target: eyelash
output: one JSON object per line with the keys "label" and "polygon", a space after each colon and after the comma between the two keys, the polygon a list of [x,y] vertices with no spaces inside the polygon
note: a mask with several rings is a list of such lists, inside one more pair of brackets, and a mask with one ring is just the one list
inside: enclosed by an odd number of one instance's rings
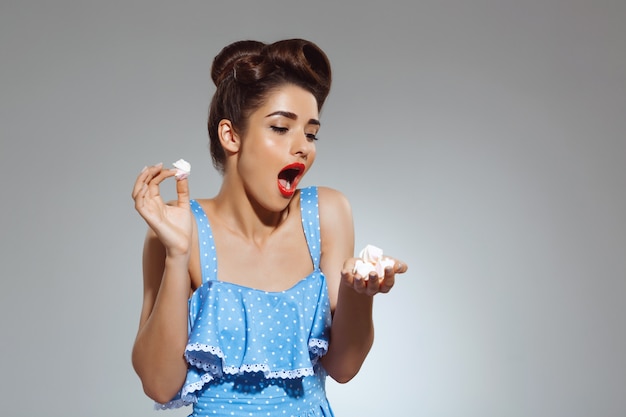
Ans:
{"label": "eyelash", "polygon": [[288,128],[275,126],[271,126],[271,129],[276,132],[282,134],[286,133],[288,130]]}
{"label": "eyelash", "polygon": [[[275,126],[271,126],[271,129],[276,132],[280,134],[285,134],[288,130],[288,128]],[[307,139],[317,141],[319,138],[314,134],[306,134]]]}

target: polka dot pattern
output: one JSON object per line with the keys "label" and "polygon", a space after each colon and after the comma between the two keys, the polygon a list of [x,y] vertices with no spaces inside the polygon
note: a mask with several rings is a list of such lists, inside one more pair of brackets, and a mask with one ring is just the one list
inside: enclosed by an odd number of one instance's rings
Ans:
{"label": "polka dot pattern", "polygon": [[181,391],[173,401],[156,408],[169,408],[193,403],[193,416],[333,416],[325,392],[325,373],[317,360],[327,352],[331,319],[326,279],[319,268],[320,256],[320,237],[317,187],[301,189],[301,214],[303,229],[314,266],[314,271],[291,288],[280,292],[268,292],[217,280],[217,262],[214,242],[207,216],[197,202],[192,199],[191,208],[197,221],[203,282],[189,300],[189,339],[185,354],[188,365],[187,379]]}

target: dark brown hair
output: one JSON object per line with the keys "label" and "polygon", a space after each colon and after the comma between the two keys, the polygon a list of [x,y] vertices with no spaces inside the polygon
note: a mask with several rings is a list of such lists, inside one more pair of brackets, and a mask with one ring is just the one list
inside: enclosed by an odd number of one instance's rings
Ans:
{"label": "dark brown hair", "polygon": [[264,101],[271,92],[286,84],[294,84],[312,93],[316,99],[319,112],[329,92],[331,83],[331,72],[329,60],[324,52],[314,43],[301,39],[288,39],[269,44],[251,40],[238,41],[224,47],[214,59],[211,70],[211,78],[217,87],[210,105],[208,121],[208,131],[210,139],[210,147],[213,164],[221,173],[224,168],[225,154],[218,137],[218,124],[223,119],[230,120],[237,134],[245,135],[247,127],[247,121],[250,114],[263,105]]}

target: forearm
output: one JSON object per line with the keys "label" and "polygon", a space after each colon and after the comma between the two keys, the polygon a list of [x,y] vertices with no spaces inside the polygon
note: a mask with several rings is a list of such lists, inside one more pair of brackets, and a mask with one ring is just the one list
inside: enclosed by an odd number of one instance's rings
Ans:
{"label": "forearm", "polygon": [[341,285],[338,294],[338,299],[332,323],[328,353],[322,359],[322,364],[331,377],[341,383],[347,382],[357,374],[370,350],[374,339],[374,330],[372,317],[373,297],[368,295],[358,293],[346,285]]}
{"label": "forearm", "polygon": [[142,382],[146,394],[158,402],[167,402],[173,397],[183,384],[185,378],[187,366],[183,356],[188,336],[187,331],[187,323],[189,287],[189,282],[186,259],[176,259],[166,258],[164,271],[160,287],[150,314],[144,321],[139,329],[132,353],[133,365]]}

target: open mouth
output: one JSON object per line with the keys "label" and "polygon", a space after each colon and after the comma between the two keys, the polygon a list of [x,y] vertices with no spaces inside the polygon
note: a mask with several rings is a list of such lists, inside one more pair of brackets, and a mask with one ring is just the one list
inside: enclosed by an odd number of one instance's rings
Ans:
{"label": "open mouth", "polygon": [[278,175],[278,187],[282,195],[286,197],[290,197],[294,194],[297,185],[305,169],[304,165],[300,163],[295,163],[286,166],[282,169]]}

